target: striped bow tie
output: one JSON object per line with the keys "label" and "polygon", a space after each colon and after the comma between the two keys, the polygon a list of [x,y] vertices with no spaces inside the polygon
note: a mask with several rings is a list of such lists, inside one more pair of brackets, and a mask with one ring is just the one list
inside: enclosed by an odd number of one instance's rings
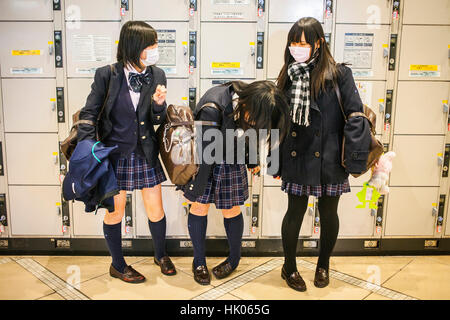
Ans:
{"label": "striped bow tie", "polygon": [[143,83],[150,84],[152,80],[150,72],[144,73],[146,74],[142,74],[131,72],[130,72],[128,76],[130,87],[133,92],[140,92],[142,87]]}

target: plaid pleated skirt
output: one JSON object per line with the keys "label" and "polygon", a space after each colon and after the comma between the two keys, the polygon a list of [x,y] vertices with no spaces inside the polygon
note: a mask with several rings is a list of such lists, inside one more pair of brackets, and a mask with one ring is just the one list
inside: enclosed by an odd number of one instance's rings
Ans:
{"label": "plaid pleated skirt", "polygon": [[306,185],[302,185],[294,183],[291,183],[283,181],[282,184],[281,189],[287,193],[299,196],[303,196],[301,195],[320,197],[324,195],[331,196],[339,196],[343,194],[343,193],[347,193],[351,191],[348,179],[346,179],[343,183],[337,184],[327,184],[314,186]]}
{"label": "plaid pleated skirt", "polygon": [[217,209],[230,209],[235,206],[239,206],[243,205],[249,196],[247,172],[245,165],[241,165],[219,164],[214,167],[212,175],[208,179],[207,185],[203,194],[195,199],[186,198],[191,201],[205,204],[214,203]]}
{"label": "plaid pleated skirt", "polygon": [[164,172],[158,158],[156,167],[150,167],[146,159],[138,156],[133,152],[129,157],[118,159],[115,167],[115,171],[118,185],[120,190],[134,191],[134,189],[151,188],[167,180]]}

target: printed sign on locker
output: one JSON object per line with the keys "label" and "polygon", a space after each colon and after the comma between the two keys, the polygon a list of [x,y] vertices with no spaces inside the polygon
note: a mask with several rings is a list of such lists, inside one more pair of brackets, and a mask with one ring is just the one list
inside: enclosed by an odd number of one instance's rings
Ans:
{"label": "printed sign on locker", "polygon": [[201,21],[256,21],[257,17],[257,9],[255,0],[205,0],[201,2]]}

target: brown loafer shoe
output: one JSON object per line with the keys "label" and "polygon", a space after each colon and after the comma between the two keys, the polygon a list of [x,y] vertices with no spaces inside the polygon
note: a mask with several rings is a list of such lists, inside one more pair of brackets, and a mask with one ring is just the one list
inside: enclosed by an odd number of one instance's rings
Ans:
{"label": "brown loafer shoe", "polygon": [[329,283],[329,276],[328,271],[322,268],[318,268],[315,273],[314,285],[319,288],[323,288],[327,286]]}
{"label": "brown loafer shoe", "polygon": [[111,264],[109,272],[112,277],[121,279],[122,281],[130,283],[141,283],[145,281],[145,277],[130,266],[126,266],[123,273],[121,273],[117,270]]}
{"label": "brown loafer shoe", "polygon": [[194,276],[194,280],[198,283],[202,285],[209,285],[211,279],[210,274],[206,265],[202,265],[195,268],[193,262],[192,269]]}
{"label": "brown loafer shoe", "polygon": [[159,266],[160,266],[161,272],[165,275],[171,276],[176,274],[176,270],[174,265],[171,260],[169,256],[164,256],[158,261],[155,256],[154,261],[154,263]]}
{"label": "brown loafer shoe", "polygon": [[306,291],[306,285],[304,281],[298,272],[293,272],[292,274],[288,275],[283,266],[281,273],[281,277],[285,280],[289,287],[290,287],[295,290],[302,292]]}
{"label": "brown loafer shoe", "polygon": [[228,277],[234,270],[231,265],[228,261],[224,261],[212,269],[212,271],[214,275],[217,279],[222,279]]}

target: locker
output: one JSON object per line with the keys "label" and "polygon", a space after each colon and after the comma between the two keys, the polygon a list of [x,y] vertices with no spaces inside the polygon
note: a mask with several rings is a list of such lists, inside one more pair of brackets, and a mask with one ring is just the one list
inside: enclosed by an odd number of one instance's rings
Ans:
{"label": "locker", "polygon": [[256,52],[255,44],[256,40],[256,24],[234,23],[203,23],[201,37],[201,78],[255,78],[256,68],[255,62]]}
{"label": "locker", "polygon": [[442,156],[444,144],[444,136],[420,136],[416,135],[406,136],[395,135],[393,139],[393,151],[397,153],[393,161],[393,167],[390,178],[390,185],[395,186],[439,186],[439,181],[441,174],[442,166],[439,162],[439,157]]}
{"label": "locker", "polygon": [[336,30],[334,59],[338,62],[343,62],[350,63],[349,67],[352,69],[355,79],[382,80],[386,80],[386,72],[388,61],[389,26],[385,25],[381,25],[378,29],[374,29],[367,25],[341,25],[336,25]]}
{"label": "locker", "polygon": [[351,187],[351,193],[343,194],[340,198],[338,207],[339,225],[339,237],[373,237],[376,212],[373,216],[370,208],[356,208],[356,206],[360,204],[356,194],[362,190],[362,187]]}
{"label": "locker", "polygon": [[0,41],[2,45],[0,49],[1,73],[1,77],[55,77],[54,37],[53,22],[0,22]]}
{"label": "locker", "polygon": [[53,20],[53,0],[15,0],[13,1],[0,1],[0,20],[16,20],[49,21]]}
{"label": "locker", "polygon": [[76,77],[93,77],[95,73],[96,68],[109,64],[116,63],[116,58],[117,46],[120,33],[120,22],[80,22],[79,28],[75,29],[66,28],[67,65],[67,75],[69,78]]}
{"label": "locker", "polygon": [[200,96],[203,96],[206,92],[206,91],[215,86],[217,86],[228,82],[231,81],[239,80],[245,82],[250,83],[251,81],[243,79],[201,79],[200,82]]}
{"label": "locker", "polygon": [[93,82],[92,78],[88,79],[84,78],[85,79],[68,79],[67,81],[68,85],[67,89],[68,113],[66,118],[69,125],[69,130],[72,126],[72,115],[83,107],[85,106],[86,100],[91,90],[91,85]]}
{"label": "locker", "polygon": [[401,42],[399,73],[399,80],[419,80],[442,81],[446,81],[450,80],[448,51],[448,45],[450,42],[450,26],[420,26],[404,25]]}
{"label": "locker", "polygon": [[133,20],[168,21],[189,21],[189,14],[190,0],[173,0],[169,1],[151,0],[133,0]]}
{"label": "locker", "polygon": [[[287,210],[288,202],[288,195],[278,187],[264,187],[263,196],[263,210],[261,219],[262,225],[262,237],[281,237],[281,231],[282,221]],[[312,235],[312,231],[314,215],[314,210],[310,206],[305,214],[300,232],[300,237],[309,237]],[[314,197],[310,196],[309,201],[310,204],[314,203]]]}
{"label": "locker", "polygon": [[11,234],[14,236],[62,236],[61,188],[58,186],[9,186],[9,202],[11,222]]}
{"label": "locker", "polygon": [[403,24],[417,24],[440,25],[449,25],[450,23],[449,15],[450,9],[450,0],[435,0],[431,3],[424,2],[420,0],[408,0],[404,1],[403,16]]}
{"label": "locker", "polygon": [[449,89],[449,83],[444,82],[404,81],[398,81],[397,105],[395,113],[394,134],[434,134],[445,135],[447,130],[448,112],[443,105],[447,104],[448,109]]}
{"label": "locker", "polygon": [[[162,190],[163,206],[166,217],[167,230],[166,233],[167,237],[189,237],[187,225],[187,213],[183,204],[186,200],[185,199],[180,191],[176,191],[174,186],[162,186]],[[136,236],[150,236],[147,213],[146,212],[142,198],[142,194],[140,190],[136,190]]]}
{"label": "locker", "polygon": [[49,133],[5,133],[6,151],[6,158],[9,184],[15,184],[32,185],[36,184],[59,185],[59,168],[58,153],[59,155],[58,135]]}
{"label": "locker", "polygon": [[121,0],[101,0],[91,1],[69,0],[65,0],[65,17],[66,21],[73,21],[73,26],[75,29],[78,24],[77,21],[102,20],[110,21],[113,20],[121,20],[120,10],[121,4]]}
{"label": "locker", "polygon": [[323,22],[323,14],[324,10],[323,1],[311,0],[304,0],[300,1],[296,0],[270,0],[269,3],[269,22],[294,22],[298,20],[303,17],[315,17],[318,21]]}
{"label": "locker", "polygon": [[[221,237],[226,237],[226,233],[224,225],[224,220],[223,215],[221,210],[216,209],[213,203],[209,209],[208,217],[207,230],[206,234],[208,238]],[[249,237],[250,235],[251,221],[252,217],[251,215],[250,200],[247,200],[248,207],[245,205],[241,206],[241,212],[243,216],[244,223],[243,232],[243,237]]]}
{"label": "locker", "polygon": [[189,75],[188,35],[188,23],[182,22],[147,22],[157,31],[158,37],[158,43],[159,59],[157,66],[164,70],[167,78],[176,77],[188,77]]}
{"label": "locker", "polygon": [[[385,100],[386,92],[386,81],[355,81],[359,94],[363,103],[369,106],[371,110],[375,112],[376,116],[376,134],[381,135],[383,130],[384,110],[386,106]],[[381,137],[378,138],[381,139]]]}
{"label": "locker", "polygon": [[[347,23],[370,24],[389,24],[392,11],[392,0],[367,0],[363,1],[357,0],[350,1],[346,0],[337,0],[335,7],[336,23]],[[408,0],[404,2],[410,1]]]}
{"label": "locker", "polygon": [[206,0],[200,1],[201,9],[201,21],[256,21],[257,15],[257,0]]}
{"label": "locker", "polygon": [[387,211],[385,219],[385,236],[430,236],[434,235],[435,222],[436,218],[433,214],[433,208],[437,208],[439,198],[438,193],[438,188],[432,187],[392,187],[388,196],[387,207]]}
{"label": "locker", "polygon": [[4,117],[5,132],[58,132],[56,100],[56,81],[53,79],[2,79],[2,85],[3,89]]}
{"label": "locker", "polygon": [[166,99],[167,105],[173,104],[176,105],[188,105],[189,84],[187,79],[172,79],[168,78],[167,81],[167,94]]}
{"label": "locker", "polygon": [[[450,236],[450,205],[448,205],[448,209],[446,221],[447,221],[446,224],[445,234],[446,236]],[[448,198],[447,196],[447,200],[448,202]]]}

